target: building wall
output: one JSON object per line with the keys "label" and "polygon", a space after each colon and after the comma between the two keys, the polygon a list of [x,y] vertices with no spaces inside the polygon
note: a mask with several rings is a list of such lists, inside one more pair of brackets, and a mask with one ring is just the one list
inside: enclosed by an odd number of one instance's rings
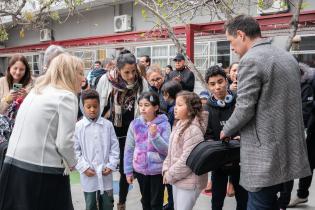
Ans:
{"label": "building wall", "polygon": [[[135,6],[133,2],[128,2],[123,4],[110,6],[104,6],[88,9],[90,10],[85,9],[78,15],[71,17],[63,24],[56,23],[52,23],[51,26],[56,41],[93,36],[99,36],[103,35],[114,34],[114,28],[113,23],[115,14],[116,15],[128,14],[132,16],[133,24],[133,30],[136,31],[152,29],[154,25],[153,22],[156,18],[150,18],[144,19],[141,14],[142,7],[138,4]],[[32,30],[26,31],[24,38],[20,37],[19,29],[14,29],[9,32],[9,40],[5,42],[5,47],[13,47],[40,43],[39,38],[39,30]],[[257,13],[256,6],[249,3],[247,8],[245,6],[241,12],[248,13],[256,17]],[[203,23],[210,22],[212,19],[208,16],[197,16],[189,22],[194,23]],[[315,10],[315,0],[304,0],[305,10]]]}

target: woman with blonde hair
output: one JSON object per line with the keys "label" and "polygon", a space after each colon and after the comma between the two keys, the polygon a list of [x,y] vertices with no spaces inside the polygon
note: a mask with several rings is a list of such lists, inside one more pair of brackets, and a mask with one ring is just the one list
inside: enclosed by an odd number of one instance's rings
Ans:
{"label": "woman with blonde hair", "polygon": [[76,165],[76,161],[73,146],[73,136],[77,114],[77,98],[76,94],[80,91],[81,84],[84,80],[83,67],[83,63],[79,58],[66,54],[61,54],[52,60],[50,65],[46,73],[41,81],[35,85],[34,89],[28,94],[21,106],[17,116],[15,125],[9,143],[8,149],[0,178],[0,209],[3,210],[72,210],[73,208],[71,197],[69,177],[67,172]]}

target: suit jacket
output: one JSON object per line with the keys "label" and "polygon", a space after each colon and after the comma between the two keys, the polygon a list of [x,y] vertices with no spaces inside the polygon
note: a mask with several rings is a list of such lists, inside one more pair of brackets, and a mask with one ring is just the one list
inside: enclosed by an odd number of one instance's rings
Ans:
{"label": "suit jacket", "polygon": [[223,129],[223,131],[226,135],[231,136],[239,130],[241,134],[241,169],[240,184],[249,191],[256,191],[260,188],[274,185],[305,176],[310,175],[310,170],[307,158],[306,143],[304,139],[300,82],[300,73],[298,64],[290,53],[271,45],[271,41],[262,39],[257,41],[247,53],[240,60],[238,77],[239,79],[237,92],[238,96],[235,110]]}

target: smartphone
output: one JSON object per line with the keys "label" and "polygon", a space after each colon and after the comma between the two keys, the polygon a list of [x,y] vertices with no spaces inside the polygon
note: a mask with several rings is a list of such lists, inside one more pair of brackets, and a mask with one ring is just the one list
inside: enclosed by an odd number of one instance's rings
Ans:
{"label": "smartphone", "polygon": [[17,92],[18,91],[22,88],[22,84],[18,83],[13,83],[13,91]]}

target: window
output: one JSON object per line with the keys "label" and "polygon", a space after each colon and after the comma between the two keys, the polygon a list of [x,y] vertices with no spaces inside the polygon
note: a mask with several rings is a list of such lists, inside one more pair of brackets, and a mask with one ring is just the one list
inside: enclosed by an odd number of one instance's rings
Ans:
{"label": "window", "polygon": [[39,59],[39,55],[29,55],[25,56],[28,62],[33,76],[38,76],[40,74]]}
{"label": "window", "polygon": [[78,57],[82,59],[84,63],[84,68],[86,71],[90,70],[93,66],[93,65],[96,60],[96,51],[89,50],[86,50],[82,51],[75,51],[73,54]]}
{"label": "window", "polygon": [[301,38],[301,42],[296,46],[294,47],[296,48],[295,51],[290,50],[295,56],[299,62],[301,62],[305,63],[311,67],[315,68],[315,36],[313,35],[311,36],[302,36]]}
{"label": "window", "polygon": [[228,67],[230,63],[230,45],[228,41],[209,41],[211,42],[197,43],[195,45],[195,51],[194,58],[196,67],[201,71],[205,72],[210,66],[216,65],[220,65],[224,68]]}
{"label": "window", "polygon": [[151,59],[151,63],[154,64],[156,64],[163,68],[167,65],[172,64],[172,59],[175,57],[176,53],[176,49],[174,45],[162,45],[158,46],[154,46],[142,47],[137,47],[136,50],[136,57],[138,60],[141,56],[145,55],[149,55]]}

